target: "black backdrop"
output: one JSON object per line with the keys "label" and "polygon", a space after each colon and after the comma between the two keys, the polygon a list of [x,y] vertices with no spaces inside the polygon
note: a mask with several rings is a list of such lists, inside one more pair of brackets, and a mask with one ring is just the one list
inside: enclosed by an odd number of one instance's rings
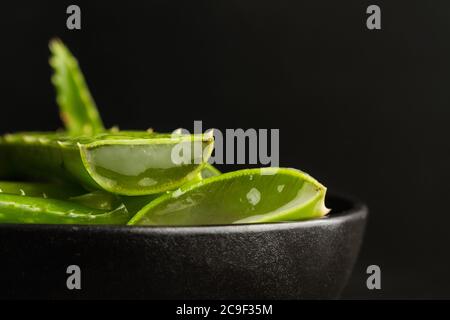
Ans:
{"label": "black backdrop", "polygon": [[[354,194],[368,203],[371,213],[364,246],[345,296],[394,298],[421,297],[450,297],[449,216],[447,194],[449,153],[450,81],[450,3],[446,1],[390,1],[208,0],[161,0],[119,2],[103,1],[16,1],[14,5],[2,4],[0,23],[0,96],[1,102],[0,131],[33,130],[52,130],[60,126],[48,66],[48,40],[55,36],[62,38],[78,58],[106,124],[139,129],[153,128],[167,132],[178,127],[192,129],[194,120],[203,120],[205,128],[280,128],[281,165],[301,168],[319,179],[331,189]],[[381,265],[383,289],[375,292],[365,289],[365,268],[371,264]],[[378,4],[382,10],[382,30],[370,31],[365,27],[366,9],[369,4]],[[77,3],[82,9],[82,31],[66,30],[66,6]]]}

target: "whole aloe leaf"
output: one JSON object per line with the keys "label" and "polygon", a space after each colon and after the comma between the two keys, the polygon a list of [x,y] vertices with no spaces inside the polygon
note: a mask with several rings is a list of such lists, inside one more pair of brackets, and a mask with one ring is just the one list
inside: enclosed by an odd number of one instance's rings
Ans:
{"label": "whole aloe leaf", "polygon": [[146,206],[133,217],[128,224],[133,225],[197,225],[243,223],[254,223],[301,220],[324,216],[329,211],[326,207],[324,202],[326,188],[310,176],[298,170],[282,168],[261,168],[236,171],[209,178],[198,182],[183,186],[177,190],[161,196]]}
{"label": "whole aloe leaf", "polygon": [[52,55],[50,59],[50,64],[54,70],[54,74],[52,77],[52,82],[56,89],[57,97],[56,99],[60,109],[60,115],[68,132],[73,135],[91,135],[104,131],[104,127],[95,103],[91,95],[83,75],[79,67],[76,59],[67,48],[60,40],[52,40],[49,45]]}

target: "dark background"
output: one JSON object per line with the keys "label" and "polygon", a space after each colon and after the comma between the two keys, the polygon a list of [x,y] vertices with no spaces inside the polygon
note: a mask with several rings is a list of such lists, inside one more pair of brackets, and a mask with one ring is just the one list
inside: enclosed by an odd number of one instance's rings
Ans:
{"label": "dark background", "polygon": [[[116,2],[18,1],[13,5],[2,4],[0,23],[0,96],[1,102],[0,131],[53,130],[60,126],[50,78],[48,40],[55,35],[64,40],[78,58],[106,124],[128,129],[144,129],[152,127],[161,132],[181,127],[193,130],[193,120],[203,120],[204,128],[280,128],[281,165],[300,168],[315,176],[332,190],[352,193],[367,202],[371,211],[365,242],[345,297],[360,298],[450,298],[450,282],[448,185],[450,93],[450,3],[446,1],[404,1],[194,0],[150,0]],[[365,288],[365,268],[371,264],[381,265],[383,290],[370,291]],[[82,31],[66,30],[66,6],[77,3],[82,9]],[[366,28],[366,7],[371,4],[380,5],[382,12],[382,30],[371,31]]]}

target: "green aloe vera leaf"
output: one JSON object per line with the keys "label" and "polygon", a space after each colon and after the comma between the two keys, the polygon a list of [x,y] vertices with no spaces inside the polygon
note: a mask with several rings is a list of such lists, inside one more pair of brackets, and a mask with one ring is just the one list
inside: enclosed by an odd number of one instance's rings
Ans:
{"label": "green aloe vera leaf", "polygon": [[121,205],[113,210],[109,211],[94,209],[73,202],[54,199],[49,199],[0,193],[0,223],[28,223],[51,224],[126,224],[131,217],[125,206]]}
{"label": "green aloe vera leaf", "polygon": [[202,179],[210,178],[211,177],[220,175],[221,173],[219,170],[212,165],[208,163],[207,162],[201,171],[201,175]]}
{"label": "green aloe vera leaf", "polygon": [[122,202],[126,207],[129,212],[134,215],[144,207],[154,200],[161,196],[161,195],[165,193],[161,193],[159,194],[155,194],[140,196],[120,196],[120,198]]}
{"label": "green aloe vera leaf", "polygon": [[[209,135],[176,135],[129,131],[107,132],[92,136],[73,137],[62,133],[25,133],[9,134],[0,139],[0,152],[5,153],[14,175],[20,177],[34,177],[44,179],[60,179],[70,182],[76,182],[88,189],[95,190],[103,190],[113,193],[133,196],[159,193],[176,188],[196,177],[210,156],[213,148],[213,137]],[[175,155],[182,155],[181,159],[175,159]]]}
{"label": "green aloe vera leaf", "polygon": [[98,190],[75,197],[71,197],[67,200],[69,200],[88,207],[93,208],[104,210],[111,210],[123,204],[127,209],[130,214],[135,214],[146,205],[161,195],[162,194],[156,194],[140,196],[121,196],[103,191]]}
{"label": "green aloe vera leaf", "polygon": [[166,194],[151,202],[141,210],[130,220],[129,225],[213,225],[236,223],[254,223],[302,220],[325,216],[329,211],[325,206],[324,200],[326,192],[326,188],[309,175],[295,169],[279,168],[263,168],[236,171],[209,178],[198,182],[185,185],[174,191]]}
{"label": "green aloe vera leaf", "polygon": [[[121,196],[120,198],[127,208],[130,213],[136,213],[140,210],[145,206],[149,204],[150,202],[163,195],[165,193],[159,193],[161,194],[156,194],[140,196]],[[199,181],[213,176],[221,175],[220,171],[210,164],[206,163],[201,171],[196,177],[189,182]],[[165,191],[168,192],[170,191]]]}
{"label": "green aloe vera leaf", "polygon": [[[48,199],[56,199],[69,201],[91,208],[102,210],[112,210],[122,205],[123,201],[119,196],[99,190],[88,193],[83,189],[74,185],[63,185],[58,183],[44,182],[22,182],[0,181],[0,193],[11,194],[32,197],[36,197]],[[150,197],[148,196],[143,196],[139,197],[125,197],[128,198],[139,198]]]}
{"label": "green aloe vera leaf", "polygon": [[52,81],[56,89],[57,97],[56,99],[60,109],[60,114],[66,128],[71,135],[91,135],[104,131],[104,127],[98,111],[76,59],[67,48],[60,40],[52,40],[49,45],[52,55],[50,59],[50,64],[54,70]]}
{"label": "green aloe vera leaf", "polygon": [[123,203],[119,196],[114,194],[103,191],[98,190],[92,192],[68,198],[68,200],[88,207],[103,210],[112,210],[119,206]]}
{"label": "green aloe vera leaf", "polygon": [[83,189],[76,186],[70,185],[64,185],[52,183],[30,182],[24,182],[0,181],[0,193],[12,194],[25,196],[38,197],[60,199],[65,199],[79,195],[84,193]]}
{"label": "green aloe vera leaf", "polygon": [[69,200],[88,207],[93,208],[104,210],[111,210],[123,204],[127,209],[130,214],[135,214],[145,206],[162,194],[155,194],[140,196],[121,196],[103,191],[98,190],[78,196],[67,198]]}
{"label": "green aloe vera leaf", "polygon": [[217,169],[208,163],[205,163],[205,164],[202,169],[194,178],[189,181],[192,182],[197,182],[210,177],[216,176],[222,174]]}
{"label": "green aloe vera leaf", "polygon": [[20,182],[0,181],[0,193],[11,194],[32,197],[38,197],[48,199],[56,199],[69,201],[91,208],[102,210],[112,210],[124,204],[129,212],[135,213],[150,202],[159,196],[160,194],[155,195],[137,196],[132,197],[126,196],[121,197],[114,194],[99,190],[88,193],[83,189],[73,185],[64,185],[48,182]]}

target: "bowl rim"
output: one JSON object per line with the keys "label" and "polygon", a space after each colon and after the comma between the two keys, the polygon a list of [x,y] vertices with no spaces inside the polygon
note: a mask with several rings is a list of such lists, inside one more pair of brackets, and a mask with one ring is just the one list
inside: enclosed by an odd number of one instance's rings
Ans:
{"label": "bowl rim", "polygon": [[254,232],[284,230],[325,226],[340,224],[352,220],[366,220],[368,213],[368,207],[358,199],[349,195],[343,195],[339,193],[333,193],[326,195],[328,200],[345,202],[349,207],[337,212],[331,211],[327,216],[308,220],[296,221],[253,223],[205,225],[168,226],[120,225],[93,225],[71,224],[20,224],[0,223],[0,230],[5,229],[36,230],[59,230],[79,232],[81,231],[96,232],[110,232],[115,233],[119,232],[146,233],[158,233],[162,234],[167,233],[178,234],[193,233],[197,234],[218,233],[223,232],[230,233],[235,232],[239,233],[244,232]]}

